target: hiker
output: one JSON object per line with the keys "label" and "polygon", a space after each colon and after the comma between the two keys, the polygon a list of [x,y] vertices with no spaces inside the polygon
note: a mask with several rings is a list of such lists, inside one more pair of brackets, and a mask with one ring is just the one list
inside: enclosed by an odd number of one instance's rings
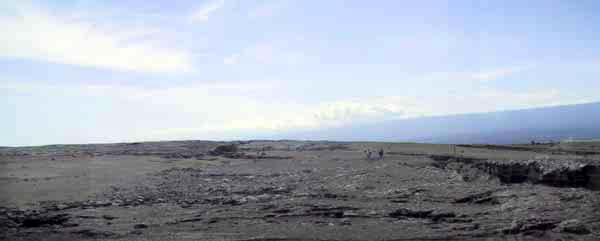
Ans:
{"label": "hiker", "polygon": [[372,153],[371,150],[368,149],[366,150],[367,160],[370,160],[371,158]]}
{"label": "hiker", "polygon": [[266,148],[263,147],[261,152],[260,155],[263,159],[266,155]]}
{"label": "hiker", "polygon": [[383,160],[384,156],[384,150],[382,149],[380,149],[378,153],[379,155],[379,159],[382,160]]}

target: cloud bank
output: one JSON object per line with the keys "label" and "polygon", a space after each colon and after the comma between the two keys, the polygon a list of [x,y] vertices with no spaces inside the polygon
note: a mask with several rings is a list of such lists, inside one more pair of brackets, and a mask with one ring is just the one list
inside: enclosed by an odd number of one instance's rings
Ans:
{"label": "cloud bank", "polygon": [[[265,93],[283,91],[278,85],[263,85],[238,83],[218,84],[206,84],[159,89],[153,88],[101,85],[58,86],[54,85],[6,84],[0,85],[0,93],[7,95],[18,93],[36,96],[50,95],[78,101],[91,108],[99,101],[113,101],[120,104],[112,107],[109,112],[92,112],[88,113],[97,123],[97,129],[85,133],[99,136],[103,129],[107,132],[113,131],[111,125],[103,126],[104,120],[111,120],[118,116],[122,120],[136,120],[138,124],[122,133],[122,139],[133,140],[199,139],[252,138],[254,134],[321,129],[342,126],[347,124],[368,123],[386,120],[480,112],[487,112],[589,102],[591,99],[574,98],[570,95],[553,89],[513,92],[490,89],[484,89],[467,96],[433,96],[429,97],[399,96],[366,97],[328,101],[311,104],[301,103],[291,100],[271,101],[254,98]],[[39,103],[40,111],[53,108],[53,115],[61,115],[70,112],[69,106],[62,106],[50,100],[46,103]],[[156,120],[155,124],[147,120]]]}

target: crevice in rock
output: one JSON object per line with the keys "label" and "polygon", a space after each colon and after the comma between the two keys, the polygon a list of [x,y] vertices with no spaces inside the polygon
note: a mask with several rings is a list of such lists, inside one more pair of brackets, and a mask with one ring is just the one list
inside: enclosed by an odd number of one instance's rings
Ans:
{"label": "crevice in rock", "polygon": [[452,221],[456,216],[456,214],[452,212],[447,212],[439,210],[415,210],[404,208],[400,208],[388,214],[389,217],[396,218],[412,218],[425,219],[429,219],[434,222],[443,221],[454,222]]}

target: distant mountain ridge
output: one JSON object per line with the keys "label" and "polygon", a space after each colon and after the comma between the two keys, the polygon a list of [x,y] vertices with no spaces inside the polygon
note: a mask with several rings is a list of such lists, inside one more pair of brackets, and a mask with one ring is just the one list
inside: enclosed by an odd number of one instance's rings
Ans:
{"label": "distant mountain ridge", "polygon": [[469,143],[476,144],[485,143],[494,144],[527,143],[532,140],[539,141],[556,141],[569,138],[584,139],[600,138],[600,102],[592,103],[520,110],[432,117],[387,121],[374,124],[352,125],[324,130],[293,133],[287,133],[284,138],[319,140],[360,141],[407,141],[437,143]]}

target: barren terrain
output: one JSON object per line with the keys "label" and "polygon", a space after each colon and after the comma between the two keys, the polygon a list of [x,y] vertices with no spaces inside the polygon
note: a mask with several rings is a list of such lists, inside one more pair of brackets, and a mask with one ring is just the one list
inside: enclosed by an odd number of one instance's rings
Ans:
{"label": "barren terrain", "polygon": [[[0,240],[332,240],[600,240],[600,142],[532,145],[461,145],[453,147],[446,145],[395,143],[273,141],[220,142],[191,141],[0,148]],[[366,159],[364,149],[378,150],[385,150],[385,159]]]}

